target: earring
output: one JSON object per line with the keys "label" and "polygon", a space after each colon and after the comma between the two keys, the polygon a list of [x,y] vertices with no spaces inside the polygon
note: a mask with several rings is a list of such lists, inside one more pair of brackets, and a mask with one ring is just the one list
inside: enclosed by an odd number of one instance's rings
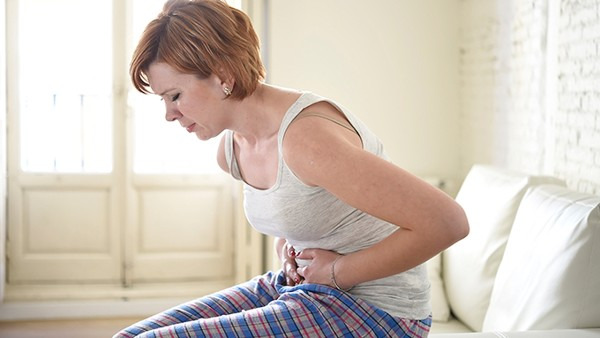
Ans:
{"label": "earring", "polygon": [[224,93],[227,97],[231,95],[232,93],[231,89],[228,87],[224,87],[223,89]]}

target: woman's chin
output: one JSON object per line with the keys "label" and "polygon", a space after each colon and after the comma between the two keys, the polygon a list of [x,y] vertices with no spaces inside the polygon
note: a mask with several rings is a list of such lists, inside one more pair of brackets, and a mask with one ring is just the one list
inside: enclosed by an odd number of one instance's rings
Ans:
{"label": "woman's chin", "polygon": [[205,133],[199,132],[195,132],[196,137],[200,140],[203,141],[207,141],[213,138],[214,136],[209,135]]}

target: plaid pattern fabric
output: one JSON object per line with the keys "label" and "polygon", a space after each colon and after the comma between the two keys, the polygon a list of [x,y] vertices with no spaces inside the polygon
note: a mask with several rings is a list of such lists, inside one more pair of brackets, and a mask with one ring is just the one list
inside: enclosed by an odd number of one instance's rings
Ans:
{"label": "plaid pattern fabric", "polygon": [[250,281],[211,295],[178,306],[133,325],[116,334],[113,338],[186,337],[427,337],[431,324],[431,317],[421,320],[412,320],[393,317],[384,311],[331,287],[314,284],[308,284],[291,287],[283,285],[285,281],[282,273],[274,274],[270,272]]}

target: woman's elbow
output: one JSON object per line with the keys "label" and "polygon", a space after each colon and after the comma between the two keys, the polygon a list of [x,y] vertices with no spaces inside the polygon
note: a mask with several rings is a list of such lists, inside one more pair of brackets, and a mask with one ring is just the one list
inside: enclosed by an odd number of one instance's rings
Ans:
{"label": "woman's elbow", "polygon": [[460,205],[456,204],[455,210],[447,227],[449,232],[449,236],[452,240],[452,244],[456,243],[466,237],[469,233],[470,229],[467,217],[463,209]]}

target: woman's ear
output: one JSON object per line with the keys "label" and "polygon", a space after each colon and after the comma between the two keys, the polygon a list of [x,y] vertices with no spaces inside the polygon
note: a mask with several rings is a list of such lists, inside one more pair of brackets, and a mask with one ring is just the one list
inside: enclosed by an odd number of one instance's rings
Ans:
{"label": "woman's ear", "polygon": [[223,90],[226,94],[228,97],[231,93],[235,85],[235,80],[231,74],[221,67],[219,70],[219,74],[217,75],[220,81],[220,84]]}

